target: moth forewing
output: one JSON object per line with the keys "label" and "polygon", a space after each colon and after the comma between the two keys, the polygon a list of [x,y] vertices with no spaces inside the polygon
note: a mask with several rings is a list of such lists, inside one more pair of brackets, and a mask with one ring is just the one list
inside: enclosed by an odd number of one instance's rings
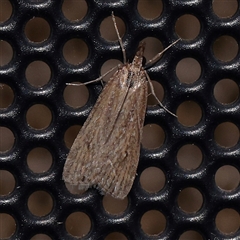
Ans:
{"label": "moth forewing", "polygon": [[[143,68],[137,64],[142,60],[142,56],[136,55],[135,60],[132,64],[125,64],[116,72],[106,85],[99,97],[89,116],[80,131],[71,148],[64,167],[63,176],[64,181],[72,185],[76,185],[81,189],[87,189],[90,187],[96,187],[104,194],[109,194],[116,198],[125,198],[131,189],[135,177],[139,159],[141,138],[146,108],[147,98],[147,81]],[[142,45],[140,48],[143,51]]]}

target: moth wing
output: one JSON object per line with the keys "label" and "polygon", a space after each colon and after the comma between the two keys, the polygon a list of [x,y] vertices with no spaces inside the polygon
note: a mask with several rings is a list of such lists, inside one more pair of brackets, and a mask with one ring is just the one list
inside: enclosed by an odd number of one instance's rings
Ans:
{"label": "moth wing", "polygon": [[129,193],[136,175],[136,171],[139,159],[140,149],[140,144],[146,108],[147,94],[147,82],[144,73],[140,74],[133,79],[133,85],[129,88],[121,82],[126,81],[127,76],[124,69],[119,69],[114,75],[104,88],[97,101],[88,118],[80,131],[71,148],[64,167],[63,178],[66,182],[74,185],[78,185],[80,189],[87,189],[92,186],[98,188],[103,194],[107,193],[116,198],[123,198]]}

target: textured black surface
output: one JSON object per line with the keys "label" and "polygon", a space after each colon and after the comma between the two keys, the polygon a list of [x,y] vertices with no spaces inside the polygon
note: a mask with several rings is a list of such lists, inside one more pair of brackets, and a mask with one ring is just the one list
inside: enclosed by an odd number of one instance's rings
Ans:
{"label": "textured black surface", "polygon": [[[137,1],[101,1],[87,0],[88,10],[86,17],[79,22],[72,23],[67,21],[61,13],[62,1],[51,0],[39,2],[12,0],[13,14],[9,21],[0,26],[0,39],[8,41],[13,48],[14,56],[9,64],[0,69],[0,82],[8,84],[14,91],[15,99],[13,105],[0,113],[0,124],[11,129],[15,137],[14,148],[9,152],[0,155],[0,169],[8,170],[14,175],[16,182],[16,189],[8,196],[0,198],[0,212],[8,213],[13,216],[17,224],[16,232],[10,239],[29,240],[34,234],[41,233],[47,234],[53,239],[76,239],[67,233],[64,223],[70,213],[76,211],[84,211],[91,219],[91,231],[82,239],[102,239],[112,232],[121,232],[129,239],[177,239],[184,231],[194,230],[200,233],[204,239],[240,239],[240,231],[228,236],[220,234],[215,227],[215,215],[223,208],[233,208],[240,213],[240,197],[239,188],[229,193],[221,192],[214,183],[214,174],[219,167],[226,164],[240,168],[240,160],[239,144],[232,148],[226,150],[217,146],[213,140],[213,130],[220,122],[230,121],[239,126],[239,100],[227,107],[217,104],[212,95],[212,89],[217,80],[230,77],[239,81],[239,54],[232,62],[222,63],[216,61],[212,54],[211,48],[215,39],[223,34],[233,36],[239,42],[240,38],[239,11],[231,18],[221,21],[213,14],[211,1],[177,1],[167,0],[163,1],[164,10],[160,18],[154,19],[152,24],[140,17],[136,9]],[[149,194],[141,190],[138,174],[128,200],[129,204],[127,210],[118,217],[112,217],[105,212],[101,203],[102,198],[95,189],[80,196],[69,194],[62,180],[62,171],[68,151],[63,141],[65,130],[72,125],[83,123],[99,94],[101,85],[89,86],[91,90],[90,98],[83,110],[73,110],[65,105],[62,94],[67,81],[81,78],[87,81],[98,77],[102,64],[108,59],[115,58],[122,60],[122,54],[118,42],[110,43],[101,38],[99,32],[99,25],[102,20],[110,15],[112,10],[126,24],[126,33],[123,38],[128,58],[132,58],[139,43],[143,38],[152,36],[160,39],[165,47],[178,38],[174,31],[175,21],[183,14],[190,13],[198,18],[202,27],[199,36],[192,41],[181,41],[171,48],[158,63],[147,71],[152,79],[161,79],[165,92],[164,104],[174,112],[182,101],[189,100],[196,101],[202,109],[203,114],[200,122],[192,128],[183,127],[177,120],[160,108],[148,108],[145,123],[161,123],[166,135],[166,140],[163,146],[152,153],[142,148],[138,172],[141,173],[146,167],[157,166],[165,172],[167,179],[163,190],[155,194]],[[52,74],[49,84],[38,90],[34,90],[26,83],[24,72],[27,65],[33,60],[43,60],[49,64]],[[203,161],[200,167],[192,172],[183,172],[176,164],[176,153],[181,146],[188,143],[199,145],[203,153]],[[73,37],[79,37],[87,43],[90,54],[84,63],[76,67],[71,66],[62,58],[62,48],[65,42]],[[40,146],[49,149],[53,157],[53,164],[50,170],[42,175],[34,175],[26,165],[26,155],[32,148]],[[36,131],[29,128],[25,120],[25,113],[34,102],[44,104],[52,110],[53,119],[48,129]],[[38,44],[30,44],[23,34],[23,27],[31,17],[43,17],[51,26],[51,35],[48,41]],[[201,78],[189,86],[179,83],[174,70],[178,61],[185,57],[192,57],[200,62],[202,69]],[[188,215],[179,210],[175,201],[179,191],[186,187],[195,187],[203,194],[203,207],[196,213]],[[28,195],[37,190],[45,190],[52,196],[54,203],[53,211],[47,216],[38,218],[29,213],[27,206]],[[142,213],[152,209],[160,210],[165,216],[168,222],[165,231],[159,235],[151,236],[144,234],[140,227]]]}

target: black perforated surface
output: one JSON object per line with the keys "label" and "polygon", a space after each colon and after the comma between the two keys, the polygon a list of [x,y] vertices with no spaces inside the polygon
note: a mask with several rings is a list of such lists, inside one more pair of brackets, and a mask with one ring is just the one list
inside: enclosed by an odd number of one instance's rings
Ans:
{"label": "black perforated surface", "polygon": [[[211,0],[179,1],[163,0],[163,14],[154,20],[145,20],[137,13],[137,0],[125,1],[87,1],[88,9],[87,15],[79,22],[70,22],[62,14],[62,1],[17,1],[11,1],[13,12],[9,20],[0,25],[0,39],[8,42],[13,49],[13,57],[10,63],[0,68],[0,83],[10,86],[14,94],[14,100],[11,106],[0,110],[0,126],[9,128],[13,132],[15,139],[13,148],[9,151],[0,153],[0,169],[9,171],[15,177],[15,189],[8,195],[0,197],[0,213],[10,214],[16,222],[16,229],[10,239],[27,240],[40,233],[48,235],[52,239],[77,239],[66,232],[65,221],[71,213],[80,211],[88,215],[91,222],[91,230],[81,239],[103,239],[112,232],[120,232],[128,239],[177,239],[186,231],[192,230],[197,232],[205,239],[240,239],[239,229],[228,235],[221,233],[216,226],[215,219],[220,210],[229,208],[240,212],[240,195],[238,187],[231,191],[224,191],[217,187],[214,178],[217,169],[225,165],[231,165],[240,170],[240,159],[239,142],[231,148],[223,148],[214,142],[214,130],[221,122],[232,122],[239,128],[239,99],[229,105],[220,105],[213,96],[214,85],[222,78],[231,78],[239,85],[239,54],[230,62],[220,62],[213,56],[212,45],[217,38],[223,35],[232,36],[238,42],[240,41],[239,8],[232,17],[221,20],[213,13]],[[69,193],[62,179],[62,170],[69,150],[64,143],[64,133],[70,126],[83,124],[94,104],[102,88],[101,83],[89,85],[89,99],[84,107],[76,109],[71,108],[64,102],[63,93],[67,83],[82,80],[86,82],[98,77],[103,63],[112,58],[122,60],[122,54],[118,42],[108,42],[100,37],[99,26],[103,19],[109,16],[112,11],[125,22],[126,30],[123,39],[128,58],[132,59],[139,42],[146,37],[154,37],[159,39],[165,47],[178,38],[175,32],[175,24],[178,18],[185,14],[192,14],[199,20],[201,27],[198,37],[190,41],[181,40],[167,52],[161,60],[148,70],[151,79],[159,79],[164,89],[164,105],[174,113],[183,101],[194,101],[201,107],[202,115],[200,122],[191,127],[185,127],[176,119],[157,106],[147,108],[145,124],[159,124],[165,131],[165,143],[159,148],[151,150],[142,148],[137,175],[132,190],[129,195],[127,208],[121,215],[110,215],[103,208],[102,197],[97,190],[91,189],[80,196]],[[26,65],[36,60],[42,60],[50,66],[51,78],[48,84],[39,88],[34,88],[27,83],[25,76]],[[89,53],[87,59],[81,64],[76,66],[69,64],[64,60],[62,50],[65,43],[72,38],[81,38],[87,45]],[[177,151],[185,144],[195,144],[201,149],[203,157],[201,165],[193,171],[185,171],[177,164]],[[27,166],[26,159],[29,152],[36,147],[42,147],[48,149],[52,155],[53,164],[47,172],[35,175]],[[155,193],[149,193],[143,190],[139,182],[141,171],[152,166],[160,168],[165,174],[166,180],[164,188]],[[176,76],[176,65],[182,58],[192,57],[200,63],[202,71],[198,80],[189,85],[181,83]],[[50,38],[38,44],[29,42],[24,33],[25,24],[34,17],[40,17],[46,20],[50,26]],[[34,104],[44,104],[51,110],[52,121],[46,129],[36,130],[28,126],[26,119],[27,110]],[[50,213],[42,217],[32,215],[27,207],[28,197],[34,192],[40,190],[48,192],[53,200],[53,207]],[[178,194],[186,187],[193,187],[199,190],[203,198],[202,207],[196,212],[189,214],[179,208],[177,202]],[[147,235],[141,228],[141,218],[148,210],[158,210],[166,217],[166,226],[163,231],[156,235]]]}

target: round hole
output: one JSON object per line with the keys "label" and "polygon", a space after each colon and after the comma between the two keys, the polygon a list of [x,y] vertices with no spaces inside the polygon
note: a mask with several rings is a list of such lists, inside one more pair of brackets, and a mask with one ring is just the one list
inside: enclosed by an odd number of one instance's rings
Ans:
{"label": "round hole", "polygon": [[1,236],[0,234],[1,239],[5,239],[9,238],[15,233],[16,229],[16,222],[14,218],[10,215],[5,213],[0,213],[0,220],[1,232]]}
{"label": "round hole", "polygon": [[71,194],[76,195],[80,195],[84,194],[87,190],[78,189],[80,188],[76,185],[72,185],[68,183],[65,182],[65,185],[67,189]]}
{"label": "round hole", "polygon": [[213,10],[216,15],[221,18],[229,18],[231,17],[237,12],[238,8],[238,1],[236,0],[227,1],[225,0],[215,0],[213,1],[212,2]]}
{"label": "round hole", "polygon": [[165,133],[163,129],[163,128],[156,124],[148,124],[143,127],[142,144],[144,148],[150,149],[154,149],[158,148],[163,145],[163,144],[165,140]]}
{"label": "round hole", "polygon": [[27,157],[27,162],[29,169],[35,173],[43,173],[49,170],[52,164],[52,156],[50,152],[47,149],[38,147],[40,148],[36,148],[30,151]]}
{"label": "round hole", "polygon": [[129,199],[125,198],[122,200],[114,198],[109,195],[105,195],[103,198],[103,206],[106,212],[110,213],[108,214],[117,215],[122,214],[126,209],[128,205],[128,200]]}
{"label": "round hole", "polygon": [[234,167],[229,165],[227,165],[219,168],[216,173],[215,178],[216,185],[223,190],[227,191],[231,191],[235,189],[239,186],[240,178],[239,170]]}
{"label": "round hole", "polygon": [[189,127],[191,127],[199,123],[201,119],[202,115],[202,111],[200,107],[196,102],[191,101],[187,101],[180,104],[177,110],[178,121],[183,125]]}
{"label": "round hole", "polygon": [[[64,92],[63,96],[66,103],[68,105],[73,108],[78,108],[82,107],[87,103],[89,96],[89,92],[86,86],[85,85],[81,85],[77,86],[68,85],[64,90]],[[76,83],[80,83],[78,82],[73,82]]]}
{"label": "round hole", "polygon": [[195,145],[189,144],[182,146],[179,150],[177,154],[177,160],[181,168],[188,171],[193,170],[199,167],[202,161],[202,153],[200,149]]}
{"label": "round hole", "polygon": [[156,99],[157,96],[158,100],[162,102],[164,95],[164,90],[162,86],[159,82],[152,80],[151,80],[154,90],[154,91],[156,95],[156,97],[151,94],[151,90],[152,89],[148,88],[148,95],[149,93],[148,97],[147,104],[148,105],[150,106],[157,105],[159,104],[157,100]]}
{"label": "round hole", "polygon": [[1,0],[1,10],[0,19],[0,23],[4,23],[5,22],[11,17],[12,13],[12,6],[10,1],[8,0]]}
{"label": "round hole", "polygon": [[[112,68],[119,65],[122,65],[122,62],[116,59],[112,59],[107,61],[102,65],[101,70],[101,76],[103,75]],[[117,69],[113,70],[112,72],[107,75],[103,77],[103,81],[106,82],[112,77],[114,73]]]}
{"label": "round hole", "polygon": [[28,21],[25,27],[25,34],[29,41],[36,43],[40,43],[45,41],[49,38],[50,34],[50,27],[48,23],[45,19],[38,17],[34,17],[34,18]]}
{"label": "round hole", "polygon": [[52,119],[52,115],[50,110],[49,109],[49,108],[44,105],[40,104],[35,104],[29,108],[26,115],[26,119],[29,126],[35,129],[39,130],[47,128],[50,124]]}
{"label": "round hole", "polygon": [[15,180],[13,175],[8,171],[4,170],[0,170],[0,196],[3,196],[8,195],[14,190],[15,186]]}
{"label": "round hole", "polygon": [[146,61],[152,60],[157,54],[163,51],[163,46],[160,40],[156,38],[152,37],[147,37],[141,41],[146,43],[146,47],[144,52],[144,56],[146,59]]}
{"label": "round hole", "polygon": [[194,213],[200,210],[201,207],[203,203],[203,199],[202,195],[198,189],[190,187],[188,188],[186,188],[181,191],[178,196],[178,205],[181,210],[187,213]]}
{"label": "round hole", "polygon": [[70,149],[73,143],[79,132],[81,128],[81,126],[77,125],[69,127],[65,133],[64,138],[65,143],[68,148]]}
{"label": "round hole", "polygon": [[13,57],[13,50],[11,46],[8,42],[1,40],[0,41],[0,50],[1,48],[0,57],[0,67],[7,65],[12,59]]}
{"label": "round hole", "polygon": [[225,62],[233,60],[236,57],[239,50],[237,41],[232,37],[230,36],[224,35],[215,40],[214,44],[213,45],[213,53],[216,58],[221,61]]}
{"label": "round hole", "polygon": [[140,178],[140,183],[142,188],[146,191],[150,193],[154,193],[158,192],[164,187],[166,179],[165,175],[162,170],[156,167],[150,167],[148,168],[147,168],[141,173]]}
{"label": "round hole", "polygon": [[190,40],[194,39],[199,35],[200,31],[200,23],[198,19],[194,16],[189,14],[182,15],[184,16],[179,17],[176,23],[175,28],[177,35],[182,39]]}
{"label": "round hole", "polygon": [[238,143],[239,137],[239,131],[238,127],[234,124],[230,122],[226,122],[219,124],[216,128],[214,132],[214,139],[218,145],[219,145],[222,147],[229,148],[234,146]]}
{"label": "round hole", "polygon": [[104,240],[128,240],[123,234],[118,232],[113,232],[115,233],[112,233],[108,235],[107,236]]}
{"label": "round hole", "polygon": [[166,219],[164,215],[159,211],[155,210],[151,210],[144,213],[144,214],[141,219],[141,227],[144,233],[148,234],[149,235],[156,235],[161,233],[165,230],[166,226]]}
{"label": "round hole", "polygon": [[139,13],[143,18],[147,19],[152,20],[159,17],[161,14],[163,9],[163,5],[162,0],[157,1],[153,1],[139,0],[138,3],[137,8]]}
{"label": "round hole", "polygon": [[223,79],[216,83],[216,84],[214,87],[214,96],[217,101],[222,104],[230,104],[236,101],[239,97],[239,88],[237,84],[233,80],[229,79]]}
{"label": "round hole", "polygon": [[34,235],[30,240],[51,240],[53,239],[48,236],[44,234],[36,234],[38,235]]}
{"label": "round hole", "polygon": [[239,214],[236,210],[232,209],[222,209],[217,215],[215,221],[217,229],[222,233],[227,235],[228,234],[233,234],[237,231],[239,230],[240,224],[240,219]]}
{"label": "round hole", "polygon": [[14,98],[14,94],[12,90],[8,85],[4,84],[0,84],[0,109],[4,109],[9,107],[13,102]]}
{"label": "round hole", "polygon": [[68,233],[75,237],[81,237],[81,238],[86,235],[87,235],[91,228],[91,223],[90,219],[85,213],[81,212],[74,212],[67,217],[66,222],[66,229]]}
{"label": "round hole", "polygon": [[51,77],[51,71],[49,67],[45,62],[41,61],[34,61],[27,66],[26,71],[26,78],[27,80],[32,86],[37,87],[41,87],[47,84],[49,81]]}
{"label": "round hole", "polygon": [[78,65],[82,63],[87,59],[88,53],[88,47],[86,43],[81,39],[80,39],[75,38],[68,41],[64,44],[63,51],[63,55],[66,61],[70,64],[74,65]]}
{"label": "round hole", "polygon": [[36,191],[29,196],[28,201],[28,208],[31,213],[36,216],[43,217],[41,216],[45,216],[50,213],[53,207],[53,200],[50,194],[44,191]]}
{"label": "round hole", "polygon": [[65,0],[63,1],[62,10],[64,17],[71,21],[78,21],[84,18],[87,12],[88,8],[87,4],[85,0],[78,1],[74,0]]}
{"label": "round hole", "polygon": [[0,126],[0,154],[1,152],[3,153],[9,151],[13,147],[15,139],[13,134],[11,130],[9,128],[3,127]]}
{"label": "round hole", "polygon": [[203,240],[203,238],[201,234],[195,231],[187,231],[182,234],[181,235],[179,239],[180,240],[192,240],[190,239],[195,240]]}
{"label": "round hole", "polygon": [[[102,21],[100,25],[100,31],[101,37],[108,41],[118,41],[118,39],[115,28],[114,27],[113,21],[111,16],[109,16]],[[125,31],[125,25],[124,23],[119,17],[115,16],[117,26],[119,33],[121,37],[124,35]]]}
{"label": "round hole", "polygon": [[193,58],[185,58],[181,60],[180,60],[177,65],[176,68],[176,74],[180,82],[183,83],[189,84],[193,83],[197,80],[198,80],[201,74],[201,67],[197,60],[196,60]]}

